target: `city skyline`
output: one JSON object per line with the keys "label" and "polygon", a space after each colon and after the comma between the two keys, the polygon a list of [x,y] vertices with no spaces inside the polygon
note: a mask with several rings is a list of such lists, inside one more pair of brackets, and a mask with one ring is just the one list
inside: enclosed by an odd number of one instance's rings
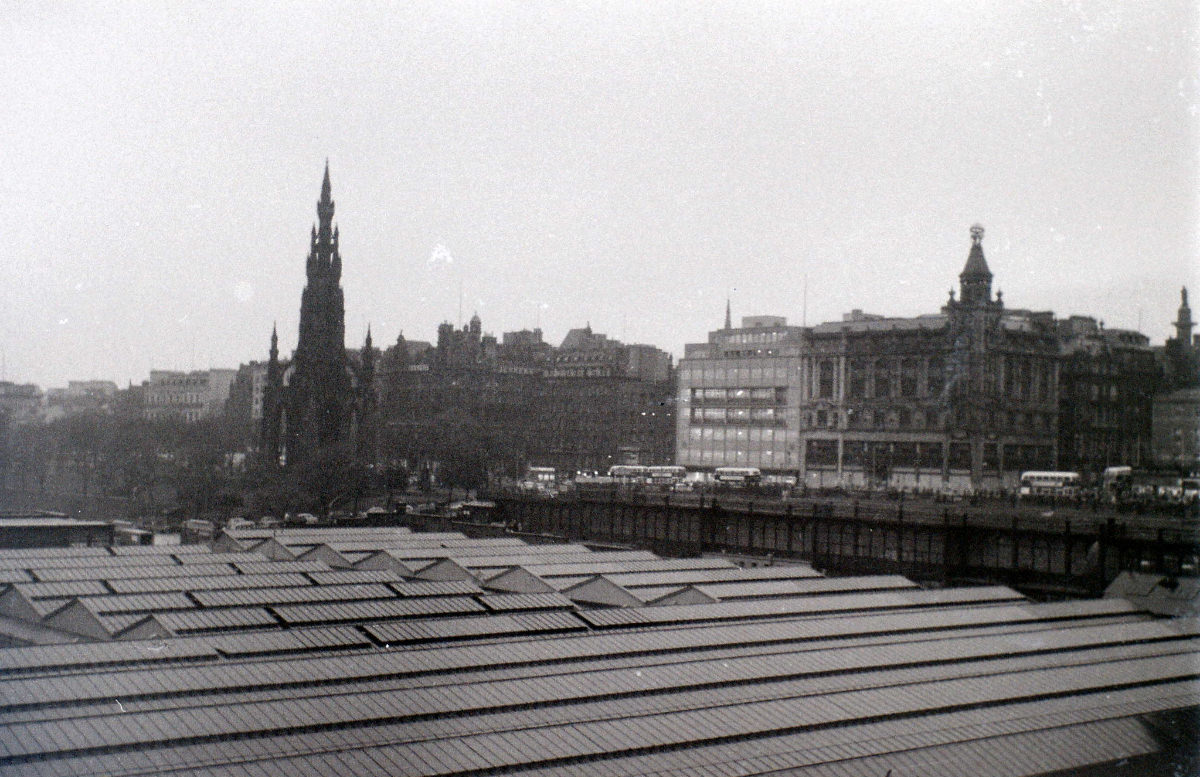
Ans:
{"label": "city skyline", "polygon": [[600,16],[574,4],[415,6],[390,13],[368,9],[335,20],[312,5],[289,13],[235,7],[4,11],[0,21],[13,44],[4,54],[16,92],[0,127],[14,162],[0,188],[6,245],[3,355],[6,379],[49,387],[90,378],[140,382],[154,369],[198,369],[266,359],[272,323],[278,322],[281,352],[294,349],[309,227],[324,160],[329,157],[342,240],[347,346],[358,347],[369,323],[381,348],[398,336],[432,341],[442,320],[460,324],[477,312],[491,333],[541,327],[552,345],[584,323],[623,342],[651,343],[676,355],[721,325],[728,297],[735,315],[773,314],[815,325],[855,308],[892,317],[936,312],[958,279],[973,222],[985,225],[987,259],[1009,306],[1097,317],[1111,327],[1138,328],[1159,345],[1170,334],[1181,287],[1197,288],[1196,10],[1182,2],[1128,12],[1119,4],[810,6],[611,7]]}

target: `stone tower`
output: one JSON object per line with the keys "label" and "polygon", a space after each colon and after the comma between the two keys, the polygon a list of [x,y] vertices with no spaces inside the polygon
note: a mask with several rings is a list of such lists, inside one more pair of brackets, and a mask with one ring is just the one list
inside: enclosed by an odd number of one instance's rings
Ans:
{"label": "stone tower", "polygon": [[273,329],[260,439],[265,462],[283,462],[290,466],[303,462],[322,452],[327,455],[372,457],[371,426],[374,419],[374,353],[368,332],[367,343],[361,355],[348,356],[345,345],[344,295],[340,283],[342,267],[338,229],[333,222],[335,210],[327,161],[317,208],[318,220],[311,230],[309,252],[306,263],[306,284],[302,293],[297,347],[290,362],[283,364],[278,357],[277,335]]}

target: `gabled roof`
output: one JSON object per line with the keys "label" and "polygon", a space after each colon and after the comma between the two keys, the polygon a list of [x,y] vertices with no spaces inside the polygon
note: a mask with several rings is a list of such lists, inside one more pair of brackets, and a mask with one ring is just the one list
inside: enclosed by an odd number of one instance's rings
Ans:
{"label": "gabled roof", "polygon": [[28,622],[39,622],[45,613],[35,606],[32,600],[13,585],[9,584],[0,589],[0,614]]}
{"label": "gabled roof", "polygon": [[269,560],[278,561],[291,561],[297,558],[293,551],[273,537],[255,543],[250,543],[248,549],[261,554]]}
{"label": "gabled roof", "polygon": [[134,640],[167,638],[175,635],[152,615],[147,615],[128,626],[114,633],[113,638],[121,640]]}
{"label": "gabled roof", "polygon": [[79,598],[74,598],[53,612],[47,615],[42,621],[44,625],[72,633],[104,641],[112,639],[112,635],[99,616]]}
{"label": "gabled roof", "polygon": [[465,568],[450,558],[444,558],[420,569],[411,576],[417,579],[432,581],[474,581],[474,576]]}
{"label": "gabled roof", "polygon": [[355,567],[348,559],[332,548],[324,544],[319,544],[296,556],[297,561],[320,561],[335,569],[350,569]]}
{"label": "gabled roof", "polygon": [[615,607],[642,607],[645,601],[614,583],[603,575],[596,575],[567,588],[560,592],[573,601],[595,605]]}
{"label": "gabled roof", "polygon": [[487,578],[483,584],[484,588],[496,591],[519,593],[546,593],[555,592],[555,588],[549,585],[543,580],[522,567],[518,566],[513,566]]}
{"label": "gabled roof", "polygon": [[353,568],[360,570],[387,570],[394,571],[400,575],[406,577],[413,576],[414,570],[410,566],[386,550],[381,550],[369,554],[353,563]]}
{"label": "gabled roof", "polygon": [[670,592],[645,602],[651,606],[687,605],[712,603],[718,601],[692,584]]}
{"label": "gabled roof", "polygon": [[210,549],[215,553],[245,552],[251,544],[245,544],[224,530],[220,530],[210,543]]}

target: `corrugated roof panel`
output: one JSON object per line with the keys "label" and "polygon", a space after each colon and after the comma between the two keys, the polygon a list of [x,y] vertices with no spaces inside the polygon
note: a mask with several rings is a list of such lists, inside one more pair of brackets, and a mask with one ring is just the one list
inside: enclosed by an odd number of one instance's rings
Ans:
{"label": "corrugated roof panel", "polygon": [[[737,567],[727,560],[699,558],[658,559],[621,561],[608,559],[608,554],[597,554],[593,553],[575,557],[567,561],[557,560],[553,563],[520,562],[520,565],[539,577],[548,578],[559,576],[573,576],[599,574],[670,571],[679,570],[733,569]],[[476,561],[468,560],[466,565],[471,566]]]}
{"label": "corrugated roof panel", "polygon": [[263,555],[253,552],[211,552],[206,554],[182,554],[178,557],[180,564],[188,564],[199,563],[203,564],[220,563],[253,562],[260,562],[265,560]]}
{"label": "corrugated roof panel", "polygon": [[[949,611],[888,616],[872,616],[850,619],[818,619],[781,624],[740,624],[736,626],[675,630],[660,634],[652,634],[658,649],[676,649],[687,645],[751,643],[755,640],[769,640],[828,637],[843,633],[847,625],[854,625],[859,633],[875,630],[937,627],[966,622]],[[505,652],[520,650],[526,661],[560,660],[572,656],[601,656],[647,649],[628,635],[597,636],[593,637],[539,641],[517,646],[505,646]],[[414,672],[434,669],[511,663],[514,659],[491,645],[471,649],[463,648],[421,652],[404,656],[403,660]],[[1039,611],[1049,617],[1061,615],[1065,609],[1096,612],[1114,610],[1118,602],[1087,602],[1066,608],[1060,605],[1033,605],[1028,607],[975,611],[976,622],[998,622],[1005,618],[1034,617]],[[314,680],[345,665],[324,660],[296,660],[273,670],[290,674],[300,680]],[[115,678],[111,673],[97,675],[93,680],[98,683],[108,678],[121,684],[103,691],[104,698],[123,694],[128,684],[142,689],[148,679],[165,680],[163,675],[152,675],[139,680],[140,672],[124,672]],[[175,682],[194,674],[196,670],[181,669],[171,671]],[[27,691],[35,697],[49,692],[46,685],[35,685]],[[243,683],[242,679],[228,676],[228,668],[222,682]],[[362,671],[362,660],[357,660],[352,671]],[[398,658],[387,655],[389,666]],[[18,685],[5,684],[4,692]],[[67,699],[79,698],[73,690]],[[202,682],[215,682],[211,677]]]}
{"label": "corrugated roof panel", "polygon": [[105,595],[110,593],[101,581],[93,580],[84,580],[80,581],[56,581],[37,583],[19,583],[14,586],[29,599],[68,598],[76,596]]}
{"label": "corrugated roof panel", "polygon": [[[453,741],[477,754],[493,758],[519,757],[524,764],[534,759],[527,748],[520,745],[523,740],[546,747],[545,752],[563,753],[564,733],[552,734],[523,730],[511,730],[502,735],[508,749],[498,746],[501,735],[459,736],[471,718],[457,718],[452,721],[433,721],[337,731],[315,731],[256,740],[227,739],[219,744],[223,759],[273,756],[260,753],[265,744],[271,754],[306,753],[289,760],[272,759],[271,766],[281,774],[308,773],[340,773],[345,764],[343,753],[350,747],[380,763],[411,763],[413,750],[406,742],[459,737]],[[847,750],[838,748],[838,742],[875,741],[894,751],[899,725],[929,732],[947,732],[951,737],[970,738],[972,716],[982,711],[994,715],[994,708],[831,728],[697,747],[687,751],[673,751],[603,759],[604,774],[646,775],[662,769],[694,768],[688,771],[667,771],[679,775],[699,774],[702,764],[739,763],[762,766],[756,758],[765,754],[783,758],[797,752],[805,759],[799,763],[819,763],[846,756]],[[637,725],[641,720],[613,721],[611,726],[570,725],[570,736],[580,737],[588,748],[607,742],[603,753],[618,751],[627,742],[623,726]],[[1037,712],[1061,702],[1078,703],[1076,698],[1043,700],[1005,705],[1005,718],[1041,729],[1044,716],[1029,717],[1027,710]],[[104,765],[127,767],[155,763],[153,754],[133,752],[98,758],[93,762],[101,773],[112,773],[117,769],[104,770]],[[1080,720],[1117,714],[1114,705],[1131,694],[1148,690],[1117,691],[1095,702],[1101,706],[1074,713]],[[194,745],[163,750],[170,757],[161,761],[164,766],[195,762],[183,753],[197,751]],[[530,774],[553,775],[576,772],[574,764],[526,771]],[[528,725],[519,715],[488,716],[504,727]],[[710,738],[728,728],[717,716],[714,726],[696,727]],[[596,735],[603,727],[612,731],[607,740]],[[1171,709],[1170,702],[1156,704],[1155,709]],[[211,774],[203,770],[189,770],[189,774]],[[1134,714],[1130,708],[1122,714]],[[820,758],[820,751],[830,754]]]}
{"label": "corrugated roof panel", "polygon": [[207,545],[193,544],[176,544],[172,545],[113,545],[107,550],[114,556],[130,556],[159,555],[163,554],[170,555],[205,553],[211,552]]}
{"label": "corrugated roof panel", "polygon": [[612,573],[608,575],[613,581],[627,588],[681,585],[734,581],[738,582],[772,580],[806,580],[823,579],[822,575],[808,566],[780,566],[778,567],[758,567],[745,569],[738,567],[715,569]]}
{"label": "corrugated roof panel", "polygon": [[[510,549],[516,549],[521,552],[541,552],[540,548],[547,548],[544,553],[563,552],[557,548],[569,547],[572,553],[587,550],[583,545],[565,546],[531,546],[516,538],[470,538],[461,536],[440,539],[419,534],[414,534],[404,538],[398,538],[388,541],[378,541],[370,538],[354,539],[328,538],[322,543],[340,552],[369,552],[377,550],[406,550],[436,548],[452,548],[473,549],[482,552],[503,553]],[[302,549],[311,546],[310,542],[289,540],[284,541],[290,547]]]}
{"label": "corrugated roof panel", "polygon": [[801,596],[790,598],[733,601],[710,604],[657,606],[647,610],[644,619],[620,614],[600,613],[592,623],[599,626],[652,623],[683,623],[710,620],[742,619],[890,609],[910,607],[929,607],[971,603],[1025,601],[1024,597],[1012,590],[1001,586],[905,591],[858,594]]}
{"label": "corrugated roof panel", "polygon": [[91,643],[72,645],[51,645],[5,648],[0,666],[0,673],[5,674],[76,667],[87,667],[152,660],[168,660],[189,659],[216,655],[210,647],[186,640],[156,640],[147,642],[103,643]]}
{"label": "corrugated roof panel", "polygon": [[528,594],[497,594],[481,595],[476,598],[488,609],[497,612],[506,612],[526,610],[573,609],[575,605],[571,600],[559,593],[532,593]]}
{"label": "corrugated roof panel", "polygon": [[[598,742],[606,741],[596,733],[604,728],[614,746],[602,749],[607,753],[629,745],[631,733],[627,727],[645,723],[644,718],[562,726],[557,729],[523,730],[508,732],[502,737],[507,747],[498,746],[501,734],[480,734],[460,737],[453,741],[459,746],[494,759],[520,758],[522,763],[534,760],[541,753],[555,753],[554,757],[572,752],[587,753]],[[438,726],[438,722],[378,726],[370,728],[370,739],[375,741],[391,739],[398,744],[373,746],[368,741],[361,750],[389,763],[397,759],[405,752],[416,752],[404,740],[413,742],[420,738],[455,736],[455,730],[470,722],[471,718],[459,718],[453,727]],[[852,731],[855,739],[869,736],[861,733],[864,725],[852,726],[727,744],[705,746],[703,754],[718,764],[717,749],[740,748],[739,756],[744,759],[747,752],[759,752],[799,736],[814,736],[823,739]],[[272,752],[298,752],[299,748],[320,750],[346,747],[347,739],[330,737],[328,732],[315,731],[257,741],[270,743]],[[665,729],[692,740],[726,735],[743,723],[718,714],[690,715],[696,726],[689,728],[678,727]],[[324,773],[337,771],[338,753],[303,757],[288,763],[278,762],[272,765],[284,770]],[[230,739],[221,743],[226,758],[245,757],[250,752],[246,740]],[[650,769],[633,770],[629,764],[645,763],[650,754],[636,759],[609,760],[609,766],[625,765],[628,770],[612,770],[613,774],[646,774]],[[950,731],[961,730],[965,716],[977,711],[973,710],[965,713],[948,713],[943,728]],[[116,755],[111,763],[127,764],[142,757],[137,752]],[[660,762],[678,767],[681,752],[663,753],[665,760]],[[1114,699],[1094,698],[1104,711],[1097,714],[1108,714]],[[788,724],[776,718],[767,718],[767,731]],[[845,714],[831,709],[817,700],[808,700],[818,709],[825,709],[826,713]],[[1061,700],[1022,703],[1035,708]],[[684,716],[663,716],[655,721],[676,721]],[[1119,698],[1129,692],[1116,690],[1110,697]],[[890,739],[875,734],[876,739],[886,744]],[[509,715],[502,718],[519,722],[519,717]],[[1011,718],[1014,704],[1004,709]],[[491,760],[489,765],[506,762]],[[177,758],[170,762],[176,765],[181,761]],[[344,733],[353,734],[355,730],[351,729]]]}
{"label": "corrugated roof panel", "polygon": [[452,580],[434,581],[409,581],[389,584],[389,587],[402,597],[418,597],[478,594],[484,592],[475,582],[466,580]]}
{"label": "corrugated roof panel", "polygon": [[0,569],[0,584],[21,583],[25,583],[32,582],[33,578],[22,568],[20,569]]}
{"label": "corrugated roof panel", "polygon": [[125,579],[151,579],[205,575],[233,574],[234,570],[227,565],[146,565],[125,567],[121,566],[70,568],[38,568],[33,571],[40,581],[66,580],[105,580],[109,581]]}
{"label": "corrugated roof panel", "polygon": [[391,570],[339,570],[330,572],[311,572],[306,574],[318,585],[336,585],[370,583],[400,582],[405,578]]}
{"label": "corrugated roof panel", "polygon": [[196,577],[182,575],[178,577],[145,579],[141,578],[112,580],[106,581],[109,586],[119,593],[144,593],[176,591],[232,590],[266,588],[286,588],[310,586],[311,582],[303,573],[264,574],[258,575],[238,575],[229,567],[229,574],[207,575]]}
{"label": "corrugated roof panel", "polygon": [[270,537],[279,538],[314,536],[322,538],[335,537],[376,537],[382,539],[397,536],[406,536],[414,533],[407,527],[400,526],[378,527],[364,527],[340,526],[338,527],[273,527],[269,528],[247,527],[222,529],[224,533],[239,539],[244,538],[261,539]]}
{"label": "corrugated roof panel", "polygon": [[276,561],[260,560],[258,561],[242,561],[234,562],[233,566],[240,572],[245,575],[275,574],[284,573],[328,572],[333,570],[328,565],[318,561]]}
{"label": "corrugated roof panel", "polygon": [[394,645],[439,640],[459,640],[464,639],[551,632],[583,631],[586,627],[567,612],[523,613],[512,615],[500,615],[429,619],[373,624],[363,626],[373,637],[383,643]]}
{"label": "corrugated roof panel", "polygon": [[449,614],[461,614],[483,611],[483,607],[472,598],[464,596],[457,597],[427,597],[343,603],[326,605],[305,605],[283,606],[272,608],[279,617],[289,624],[316,623],[338,623]]}
{"label": "corrugated roof panel", "polygon": [[885,590],[918,589],[916,584],[900,576],[872,576],[844,578],[820,578],[809,580],[775,580],[736,582],[730,581],[696,584],[696,588],[715,599],[722,600],[764,597],[813,595],[824,593],[849,593]]}
{"label": "corrugated roof panel", "polygon": [[236,607],[347,601],[395,598],[396,594],[387,586],[380,584],[352,584],[319,586],[313,585],[288,588],[256,588],[252,589],[195,591],[191,595],[202,607]]}
{"label": "corrugated roof panel", "polygon": [[[525,549],[513,548],[512,552],[493,555],[457,556],[466,567],[473,569],[494,569],[512,566],[554,566],[577,563],[645,564],[683,561],[694,562],[696,559],[661,559],[648,551],[583,551],[568,553],[530,553]],[[545,548],[555,546],[528,546]]]}
{"label": "corrugated roof panel", "polygon": [[203,631],[232,630],[250,628],[274,627],[279,624],[264,608],[253,607],[251,608],[225,608],[210,610],[197,610],[156,614],[159,621],[176,634],[185,634]]}
{"label": "corrugated roof panel", "polygon": [[160,593],[114,594],[99,596],[89,596],[83,601],[96,613],[102,615],[135,614],[141,615],[152,613],[192,609],[196,606],[185,594],[177,592],[164,592]]}
{"label": "corrugated roof panel", "polygon": [[178,557],[174,554],[156,554],[140,556],[113,556],[106,553],[97,555],[61,557],[57,555],[43,557],[37,560],[36,565],[40,567],[53,568],[67,566],[73,566],[81,569],[99,567],[114,567],[118,568],[164,566],[179,566]]}
{"label": "corrugated roof panel", "polygon": [[91,546],[67,546],[58,548],[40,547],[18,548],[7,547],[0,549],[0,560],[11,558],[23,558],[49,555],[70,556],[111,556],[109,547]]}

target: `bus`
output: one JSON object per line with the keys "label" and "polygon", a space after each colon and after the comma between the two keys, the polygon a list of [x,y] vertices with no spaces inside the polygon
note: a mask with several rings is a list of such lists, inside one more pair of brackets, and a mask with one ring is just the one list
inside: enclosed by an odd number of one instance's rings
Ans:
{"label": "bus", "polygon": [[648,474],[649,467],[641,465],[614,465],[609,468],[608,472],[608,476],[615,483],[621,485],[641,485],[645,484]]}
{"label": "bus", "polygon": [[686,468],[682,466],[672,465],[662,465],[660,466],[651,466],[647,467],[646,477],[648,484],[658,486],[668,487],[669,488],[684,480],[687,474]]}
{"label": "bus", "polygon": [[536,466],[528,466],[525,477],[521,484],[522,491],[545,493],[554,491],[557,483],[557,472],[554,467]]}
{"label": "bus", "polygon": [[529,466],[527,472],[526,479],[544,483],[554,483],[557,479],[557,473],[555,467]]}
{"label": "bus", "polygon": [[1076,472],[1042,471],[1029,471],[1021,473],[1019,495],[1023,497],[1035,497],[1039,496],[1058,497],[1074,497],[1079,493],[1080,481],[1080,474]]}
{"label": "bus", "polygon": [[1133,470],[1131,466],[1112,466],[1107,468],[1102,472],[1101,484],[1104,494],[1114,499],[1121,497],[1131,488],[1133,476]]}
{"label": "bus", "polygon": [[760,469],[756,467],[716,467],[713,477],[717,484],[728,486],[752,486],[759,485],[763,479]]}

